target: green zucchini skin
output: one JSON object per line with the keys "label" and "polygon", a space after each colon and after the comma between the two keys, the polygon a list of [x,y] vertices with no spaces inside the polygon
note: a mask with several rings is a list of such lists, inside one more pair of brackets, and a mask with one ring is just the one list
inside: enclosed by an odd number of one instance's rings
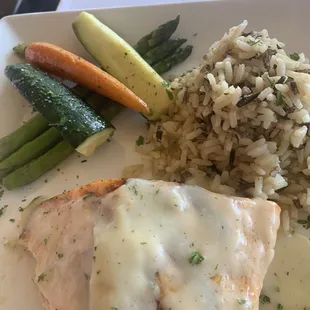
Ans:
{"label": "green zucchini skin", "polygon": [[73,94],[64,86],[55,79],[47,74],[29,64],[16,64],[14,65],[8,65],[5,69],[5,75],[19,91],[23,97],[31,103],[47,120],[50,124],[58,129],[65,140],[69,142],[75,149],[92,136],[106,129],[114,128],[109,122],[98,116],[94,110]]}

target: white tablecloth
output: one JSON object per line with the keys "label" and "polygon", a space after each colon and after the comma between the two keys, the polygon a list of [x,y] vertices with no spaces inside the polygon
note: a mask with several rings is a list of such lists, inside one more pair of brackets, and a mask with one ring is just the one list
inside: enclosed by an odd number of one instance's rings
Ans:
{"label": "white tablecloth", "polygon": [[101,8],[114,7],[135,6],[144,5],[165,4],[170,3],[191,2],[195,2],[198,0],[60,0],[58,7],[58,11],[73,10],[80,9]]}

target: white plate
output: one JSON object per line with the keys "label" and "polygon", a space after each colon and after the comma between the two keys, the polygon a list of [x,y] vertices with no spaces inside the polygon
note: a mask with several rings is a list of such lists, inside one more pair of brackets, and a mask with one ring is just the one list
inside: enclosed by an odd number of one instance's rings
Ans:
{"label": "white plate", "polygon": [[[292,1],[284,0],[239,2],[234,0],[160,6],[102,10],[92,11],[95,15],[131,43],[135,43],[137,39],[160,24],[176,16],[177,12],[181,14],[181,22],[176,34],[188,38],[190,43],[195,46],[194,52],[188,61],[176,69],[178,73],[199,63],[210,44],[219,39],[232,26],[248,18],[250,28],[258,29],[267,28],[271,35],[286,43],[289,51],[296,52],[303,51],[310,56],[308,33],[310,22],[308,15],[310,7],[308,0]],[[38,294],[32,281],[34,270],[34,263],[24,252],[13,250],[4,246],[7,239],[16,233],[16,228],[20,214],[17,209],[24,206],[34,197],[41,195],[54,195],[67,189],[99,179],[114,177],[120,177],[124,165],[134,164],[141,161],[134,150],[136,138],[145,131],[144,121],[133,112],[125,111],[113,122],[117,131],[111,142],[104,145],[85,163],[80,163],[84,159],[75,154],[59,165],[60,171],[53,170],[31,185],[19,190],[4,193],[0,206],[9,205],[0,221],[0,309],[13,310],[21,309],[41,310]],[[29,118],[31,110],[26,102],[9,83],[3,73],[5,66],[20,61],[11,52],[13,46],[20,42],[45,41],[59,45],[86,58],[90,59],[74,35],[70,26],[79,12],[54,13],[14,16],[5,18],[0,21],[0,36],[1,40],[0,55],[0,136],[7,134],[20,125],[22,121]],[[11,217],[15,219],[15,223],[10,222]]]}

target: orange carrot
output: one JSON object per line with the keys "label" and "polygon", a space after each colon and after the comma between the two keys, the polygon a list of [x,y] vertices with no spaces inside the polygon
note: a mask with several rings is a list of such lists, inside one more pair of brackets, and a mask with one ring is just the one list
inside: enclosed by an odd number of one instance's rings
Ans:
{"label": "orange carrot", "polygon": [[37,42],[28,45],[25,50],[25,57],[27,61],[43,70],[55,75],[64,79],[70,80],[93,91],[105,96],[139,112],[146,114],[150,111],[149,110],[145,102],[119,81],[93,64],[78,56],[55,45],[43,42]]}

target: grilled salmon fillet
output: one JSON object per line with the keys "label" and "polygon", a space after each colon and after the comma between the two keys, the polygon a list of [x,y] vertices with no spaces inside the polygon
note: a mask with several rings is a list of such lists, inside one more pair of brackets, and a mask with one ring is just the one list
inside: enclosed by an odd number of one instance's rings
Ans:
{"label": "grilled salmon fillet", "polygon": [[116,179],[95,182],[55,197],[43,202],[30,212],[20,239],[21,243],[31,252],[37,263],[35,280],[41,294],[44,308],[50,310],[114,310],[135,309],[139,310],[224,309],[258,309],[260,292],[265,274],[274,254],[274,249],[279,222],[280,209],[275,203],[258,199],[237,198],[212,193],[202,188],[159,181],[150,181],[135,179],[124,180]]}
{"label": "grilled salmon fillet", "polygon": [[[44,308],[48,310],[84,310],[88,309],[89,299],[89,280],[92,268],[93,256],[93,229],[96,216],[106,216],[107,209],[96,198],[104,197],[108,193],[114,191],[126,182],[121,179],[97,181],[54,197],[41,203],[31,214],[24,230],[20,237],[21,242],[30,251],[37,262],[36,269],[36,277],[34,280],[37,284],[42,297]],[[92,196],[96,201],[89,207],[81,202]]]}

